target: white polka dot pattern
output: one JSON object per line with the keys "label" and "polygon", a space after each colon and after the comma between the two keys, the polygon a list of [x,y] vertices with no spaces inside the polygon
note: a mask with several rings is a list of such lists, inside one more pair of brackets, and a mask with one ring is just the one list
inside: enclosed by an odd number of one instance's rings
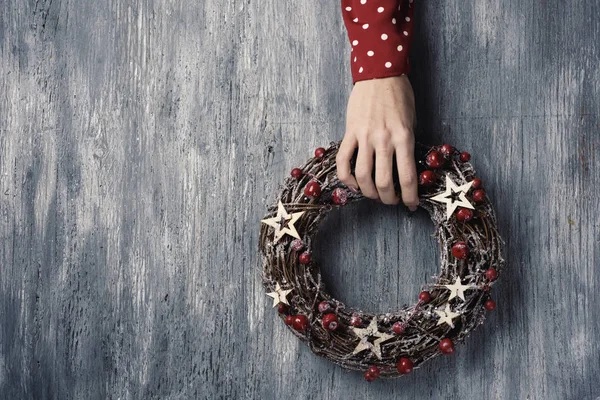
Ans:
{"label": "white polka dot pattern", "polygon": [[413,33],[413,20],[415,5],[414,0],[341,0],[343,18],[351,45],[352,57],[350,62],[353,83],[363,80],[402,75],[410,72],[410,65],[409,56]]}

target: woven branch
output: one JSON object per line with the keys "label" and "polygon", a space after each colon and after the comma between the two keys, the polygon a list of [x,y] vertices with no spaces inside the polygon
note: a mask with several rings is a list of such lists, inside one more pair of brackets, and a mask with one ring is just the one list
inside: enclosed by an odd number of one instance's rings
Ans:
{"label": "woven branch", "polygon": [[[439,343],[442,338],[451,338],[454,344],[461,343],[473,329],[485,321],[484,303],[490,296],[492,282],[486,279],[485,270],[491,266],[501,273],[505,264],[502,254],[504,243],[497,229],[494,211],[488,198],[475,206],[474,218],[467,222],[458,222],[454,216],[446,220],[446,205],[429,199],[444,190],[446,173],[459,185],[469,182],[476,176],[471,163],[457,161],[457,150],[441,169],[435,169],[436,183],[429,187],[419,186],[420,206],[428,211],[435,227],[435,235],[440,247],[440,272],[436,283],[423,285],[430,288],[431,301],[426,304],[418,303],[391,313],[374,314],[346,305],[329,294],[322,279],[318,264],[313,261],[305,265],[298,261],[299,252],[291,248],[292,237],[285,236],[273,244],[273,228],[261,223],[259,246],[263,286],[267,292],[273,291],[277,282],[285,289],[293,289],[287,297],[290,304],[287,314],[302,314],[308,317],[310,327],[304,331],[298,331],[289,326],[290,331],[309,346],[311,351],[347,369],[365,371],[374,364],[381,370],[381,377],[396,377],[401,375],[395,367],[400,357],[409,358],[416,369],[425,361],[441,354]],[[296,223],[296,228],[306,247],[310,249],[321,222],[334,207],[342,207],[331,200],[332,193],[336,188],[349,189],[337,178],[335,159],[340,142],[332,142],[322,158],[313,157],[301,168],[304,173],[298,180],[288,176],[278,196],[288,213],[306,211]],[[350,328],[352,315],[360,317],[365,328],[374,317],[378,322],[379,331],[396,336],[381,344],[381,359],[368,350],[352,354],[360,340]],[[321,323],[318,303],[328,300],[338,317],[340,327],[333,331],[326,330]],[[449,291],[439,285],[452,284],[458,275],[464,284],[478,286],[465,292],[465,301],[456,297],[448,301]],[[461,315],[453,320],[454,329],[446,324],[437,325],[438,316],[433,311],[450,301],[452,310]],[[427,168],[424,157],[436,147],[416,142],[415,154],[418,174]],[[451,246],[460,239],[469,245],[469,257],[463,260],[453,258]],[[322,191],[318,198],[310,198],[304,195],[303,190],[307,183],[314,178],[320,183]],[[347,204],[366,199],[362,194],[347,190]],[[397,335],[392,332],[392,325],[398,321],[405,323],[405,331]],[[277,211],[277,201],[268,211],[266,218],[273,217]],[[350,166],[354,174],[355,157]],[[280,318],[284,320],[287,313],[280,313]],[[395,186],[399,193],[399,184],[396,179]]]}

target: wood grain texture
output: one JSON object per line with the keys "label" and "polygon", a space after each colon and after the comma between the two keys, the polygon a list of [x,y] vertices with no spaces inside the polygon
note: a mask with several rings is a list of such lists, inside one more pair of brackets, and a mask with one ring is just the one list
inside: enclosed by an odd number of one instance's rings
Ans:
{"label": "wood grain texture", "polygon": [[[359,373],[349,373],[314,355],[279,322],[261,285],[256,266],[259,223],[287,172],[310,157],[314,148],[343,138],[347,97],[350,92],[349,48],[338,2],[262,0],[176,1],[7,0],[0,2],[0,397],[8,399],[189,399],[347,398],[550,399],[600,399],[600,319],[600,243],[599,24],[600,5],[594,0],[419,1],[411,73],[419,116],[418,139],[431,143],[448,142],[468,151],[496,208],[506,246],[507,269],[494,289],[498,308],[452,357],[437,358],[403,379],[365,383]],[[432,225],[424,209],[409,217],[405,209],[363,203],[330,216],[316,254],[333,295],[371,311],[394,309],[415,299],[420,286],[438,271],[438,255]]]}

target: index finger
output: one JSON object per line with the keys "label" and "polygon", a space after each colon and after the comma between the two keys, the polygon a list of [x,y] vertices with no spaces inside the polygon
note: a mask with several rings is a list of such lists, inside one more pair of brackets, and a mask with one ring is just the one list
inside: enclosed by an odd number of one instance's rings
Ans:
{"label": "index finger", "polygon": [[356,137],[352,135],[346,135],[342,141],[338,150],[336,157],[337,175],[339,180],[343,182],[347,186],[355,188],[353,189],[358,189],[358,184],[355,178],[351,173],[350,162],[358,143]]}

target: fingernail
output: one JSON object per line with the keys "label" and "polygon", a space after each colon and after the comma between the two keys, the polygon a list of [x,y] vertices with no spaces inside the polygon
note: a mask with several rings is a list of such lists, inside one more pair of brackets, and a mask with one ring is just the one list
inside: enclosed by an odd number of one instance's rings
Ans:
{"label": "fingernail", "polygon": [[410,211],[414,211],[413,212],[417,210],[417,206],[410,206],[408,207]]}
{"label": "fingernail", "polygon": [[354,193],[358,193],[359,191],[358,189],[352,186],[349,186],[349,189]]}

